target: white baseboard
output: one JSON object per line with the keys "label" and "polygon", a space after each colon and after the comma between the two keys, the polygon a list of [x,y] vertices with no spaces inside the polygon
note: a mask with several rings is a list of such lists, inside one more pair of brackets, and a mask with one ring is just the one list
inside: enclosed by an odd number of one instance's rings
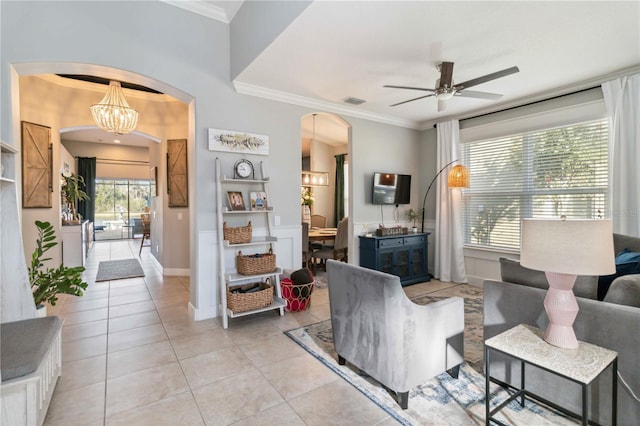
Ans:
{"label": "white baseboard", "polygon": [[190,275],[190,269],[184,268],[164,268],[163,273],[163,275],[170,276],[180,276],[189,277]]}
{"label": "white baseboard", "polygon": [[218,315],[217,309],[213,308],[211,309],[196,309],[190,301],[188,305],[188,310],[190,318],[195,321],[199,321],[217,317]]}

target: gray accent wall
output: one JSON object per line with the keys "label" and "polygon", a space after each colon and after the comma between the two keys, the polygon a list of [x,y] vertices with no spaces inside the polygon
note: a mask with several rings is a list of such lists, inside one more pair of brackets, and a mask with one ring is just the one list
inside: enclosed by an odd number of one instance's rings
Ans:
{"label": "gray accent wall", "polygon": [[[0,138],[20,147],[20,114],[15,104],[19,99],[17,76],[47,73],[83,73],[123,79],[160,90],[188,104],[189,112],[189,218],[191,295],[190,308],[195,319],[217,316],[220,284],[217,280],[215,158],[220,157],[230,175],[232,163],[241,155],[207,151],[207,128],[227,129],[270,135],[270,156],[246,156],[255,162],[263,161],[271,179],[271,201],[276,208],[280,224],[275,228],[278,234],[294,235],[292,246],[299,246],[300,208],[299,204],[301,141],[300,117],[316,111],[293,105],[237,94],[230,79],[231,59],[230,26],[160,2],[0,2],[0,72],[1,99]],[[434,173],[420,156],[421,132],[343,115],[350,126],[349,164],[352,199],[349,214],[353,220],[350,249],[354,252],[353,262],[357,264],[357,233],[380,222],[379,207],[370,204],[370,180],[374,171],[381,169],[412,174],[417,183]],[[412,189],[412,205],[417,206],[421,188],[416,183]],[[393,210],[385,208],[385,224],[392,224]],[[173,213],[172,209],[163,209],[165,215]],[[241,10],[237,19],[243,20]]]}

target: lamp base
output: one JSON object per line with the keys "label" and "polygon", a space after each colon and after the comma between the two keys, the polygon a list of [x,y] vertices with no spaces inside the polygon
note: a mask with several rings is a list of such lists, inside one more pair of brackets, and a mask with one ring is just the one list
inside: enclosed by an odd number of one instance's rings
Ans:
{"label": "lamp base", "polygon": [[577,276],[568,274],[545,272],[549,285],[549,289],[544,301],[545,310],[549,318],[549,324],[544,334],[544,340],[557,347],[574,349],[578,347],[578,342],[573,329],[573,324],[579,309],[572,289]]}

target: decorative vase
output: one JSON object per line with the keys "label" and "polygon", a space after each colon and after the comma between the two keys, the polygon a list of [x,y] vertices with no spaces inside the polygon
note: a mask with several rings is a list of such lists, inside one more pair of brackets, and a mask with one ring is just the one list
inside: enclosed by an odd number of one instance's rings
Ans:
{"label": "decorative vase", "polygon": [[302,222],[305,223],[305,222],[309,224],[310,227],[311,221],[311,214],[310,207],[307,205],[302,205]]}

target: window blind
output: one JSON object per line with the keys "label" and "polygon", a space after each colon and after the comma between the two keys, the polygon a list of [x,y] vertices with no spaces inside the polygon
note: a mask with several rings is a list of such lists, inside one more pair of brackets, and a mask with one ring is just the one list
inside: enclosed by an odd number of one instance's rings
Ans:
{"label": "window blind", "polygon": [[602,119],[558,128],[525,133],[476,142],[470,142],[462,145],[464,163],[468,165],[471,177],[471,187],[463,193],[463,220],[465,244],[511,249],[520,249],[520,223],[523,218],[540,217],[597,218],[608,217],[607,205],[608,167],[607,141],[608,133],[607,119]]}

